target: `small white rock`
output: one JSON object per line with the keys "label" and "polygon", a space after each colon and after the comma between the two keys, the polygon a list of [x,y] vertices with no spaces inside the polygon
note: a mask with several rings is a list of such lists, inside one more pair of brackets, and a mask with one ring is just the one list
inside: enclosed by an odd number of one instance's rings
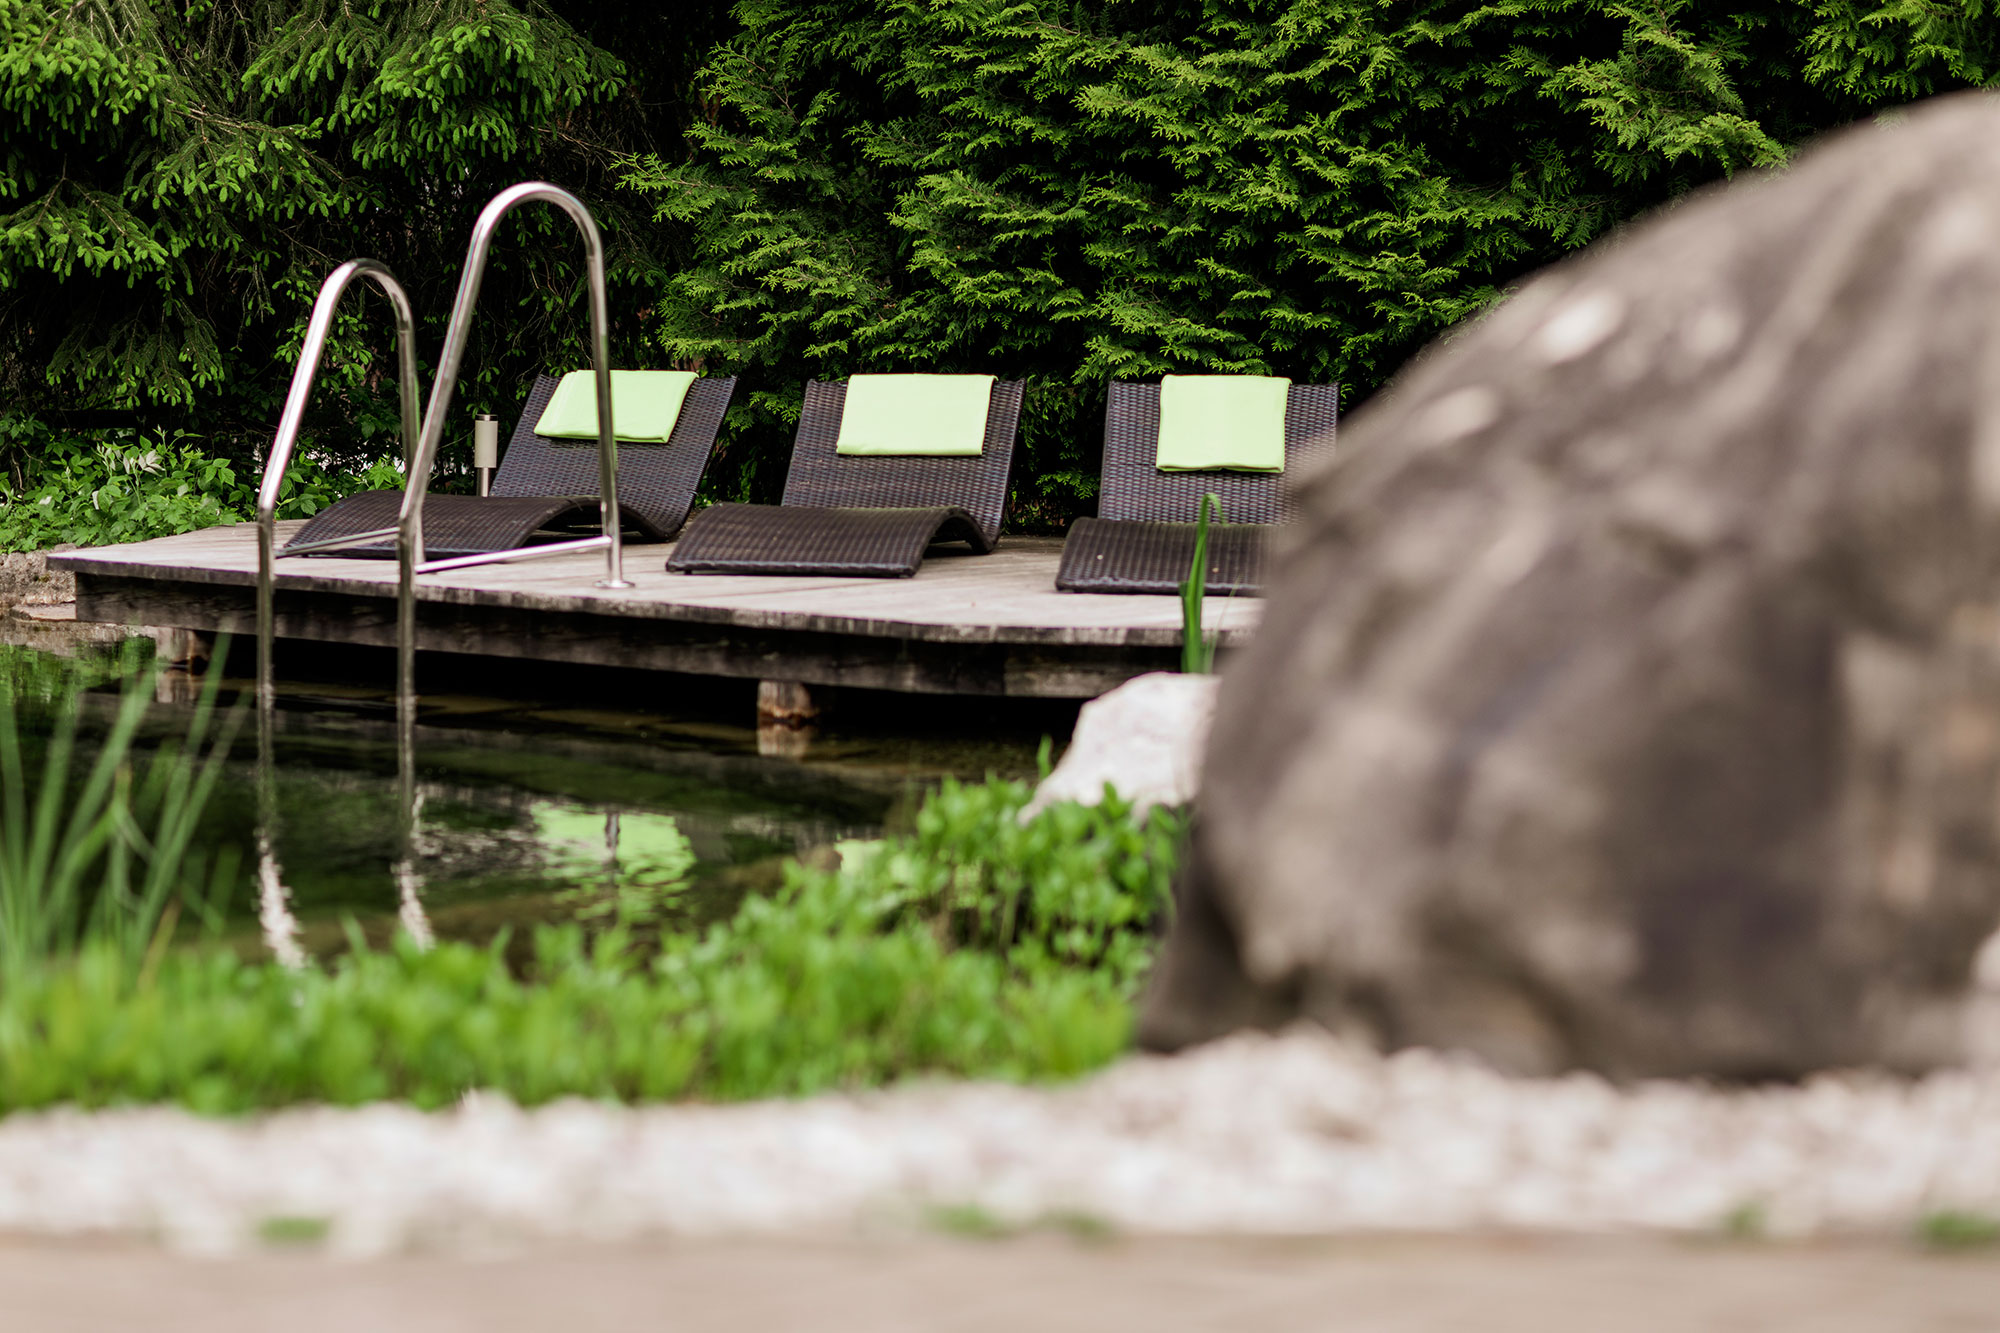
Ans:
{"label": "small white rock", "polygon": [[1155,804],[1178,806],[1190,802],[1196,793],[1201,759],[1213,713],[1217,678],[1211,675],[1152,673],[1134,679],[1083,706],[1069,749],[1021,813],[1024,820],[1060,801],[1098,804],[1108,783],[1141,814]]}

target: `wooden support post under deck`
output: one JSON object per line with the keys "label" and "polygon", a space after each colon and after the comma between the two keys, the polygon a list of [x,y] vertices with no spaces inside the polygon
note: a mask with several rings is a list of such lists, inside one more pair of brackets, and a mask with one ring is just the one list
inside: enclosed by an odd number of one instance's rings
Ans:
{"label": "wooden support post under deck", "polygon": [[757,719],[759,727],[775,726],[804,727],[817,719],[821,711],[811,689],[803,682],[792,680],[760,680],[757,703]]}
{"label": "wooden support post under deck", "polygon": [[757,704],[758,749],[761,755],[797,758],[803,755],[817,736],[817,721],[822,710],[810,687],[799,680],[759,680]]}
{"label": "wooden support post under deck", "polygon": [[153,630],[156,656],[170,667],[180,669],[195,675],[204,673],[213,655],[216,638],[216,633],[195,629],[173,627]]}

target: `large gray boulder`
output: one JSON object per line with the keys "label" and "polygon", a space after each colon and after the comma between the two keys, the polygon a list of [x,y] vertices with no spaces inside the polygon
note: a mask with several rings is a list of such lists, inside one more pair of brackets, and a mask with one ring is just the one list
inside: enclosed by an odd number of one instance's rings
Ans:
{"label": "large gray boulder", "polygon": [[1547,273],[1429,354],[1345,428],[1341,460],[1303,483],[1303,513],[1278,556],[1263,628],[1224,672],[1181,909],[1143,1015],[1142,1041],[1165,1048],[1303,1015],[1383,1044],[1465,1048],[1508,1070],[1761,1076],[1864,1063],[1916,1069],[1959,1060],[1978,1037],[1967,1021],[1976,955],[2000,918],[2000,100],[1968,94],[1838,136],[1782,172],[1703,194]]}

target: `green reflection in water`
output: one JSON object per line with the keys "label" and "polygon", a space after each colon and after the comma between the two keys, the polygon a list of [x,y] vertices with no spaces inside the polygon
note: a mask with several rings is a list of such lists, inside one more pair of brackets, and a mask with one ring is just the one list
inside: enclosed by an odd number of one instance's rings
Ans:
{"label": "green reflection in water", "polygon": [[[900,701],[835,727],[801,760],[760,757],[748,707],[717,707],[708,699],[675,711],[654,701],[684,693],[647,680],[623,693],[582,680],[562,702],[426,690],[418,728],[417,779],[421,813],[411,857],[424,908],[436,937],[481,940],[542,921],[617,916],[690,930],[731,914],[744,895],[777,887],[783,860],[845,841],[877,838],[943,776],[1030,775],[1042,724],[1017,735],[991,722],[992,708],[973,701]],[[343,950],[349,920],[374,944],[387,941],[399,923],[394,867],[402,853],[393,706],[378,682],[284,680],[274,750],[275,855],[307,953]],[[241,848],[243,869],[231,896],[228,940],[246,952],[260,952],[254,846],[258,808],[254,737],[243,732],[197,833],[200,849]],[[115,709],[118,677],[151,649],[142,640],[135,651],[86,654],[76,661],[0,645],[0,663],[23,697],[47,697],[74,686],[85,688],[85,737]],[[148,715],[142,744],[170,741],[184,732],[189,708],[168,698]]]}
{"label": "green reflection in water", "polygon": [[580,886],[561,895],[579,918],[637,925],[654,923],[685,893],[698,859],[691,844],[672,815],[644,813],[594,815],[590,812],[544,802],[532,807],[550,878],[580,881]]}

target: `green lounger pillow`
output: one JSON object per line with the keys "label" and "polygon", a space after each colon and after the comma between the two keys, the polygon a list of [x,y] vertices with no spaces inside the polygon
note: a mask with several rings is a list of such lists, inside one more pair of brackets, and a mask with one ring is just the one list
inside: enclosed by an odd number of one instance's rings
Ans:
{"label": "green lounger pillow", "polygon": [[862,374],[848,379],[835,454],[852,456],[979,456],[982,452],[994,375]]}
{"label": "green lounger pillow", "polygon": [[[610,371],[614,437],[621,441],[663,443],[669,440],[688,391],[697,377],[692,371],[614,370]],[[594,371],[578,369],[563,376],[536,425],[535,432],[546,438],[596,440],[598,433]]]}
{"label": "green lounger pillow", "polygon": [[1282,473],[1285,460],[1285,419],[1290,380],[1282,377],[1250,376],[1167,376],[1162,378],[1156,467],[1163,471],[1233,470]]}

